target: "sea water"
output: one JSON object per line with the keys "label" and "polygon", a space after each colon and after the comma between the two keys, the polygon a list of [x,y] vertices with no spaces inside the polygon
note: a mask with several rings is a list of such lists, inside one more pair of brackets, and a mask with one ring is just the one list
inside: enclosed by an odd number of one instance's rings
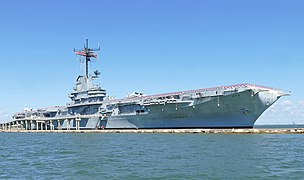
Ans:
{"label": "sea water", "polygon": [[0,179],[250,179],[304,179],[304,135],[298,134],[184,134],[137,134],[119,133],[113,134],[97,133],[0,133]]}

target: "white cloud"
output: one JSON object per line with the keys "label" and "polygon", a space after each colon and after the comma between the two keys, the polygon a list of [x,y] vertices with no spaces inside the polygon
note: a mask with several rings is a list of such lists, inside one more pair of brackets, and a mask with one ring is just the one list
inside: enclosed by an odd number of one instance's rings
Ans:
{"label": "white cloud", "polygon": [[0,112],[0,123],[3,122],[5,122],[10,121],[12,116],[8,113],[1,111]]}
{"label": "white cloud", "polygon": [[258,120],[255,124],[290,124],[295,123],[300,124],[304,124],[304,100],[297,101],[283,100],[285,101],[280,101],[276,103],[263,113],[263,114]]}
{"label": "white cloud", "polygon": [[281,102],[281,105],[284,106],[291,106],[292,104],[292,102],[288,100],[283,100],[285,101]]}
{"label": "white cloud", "polygon": [[299,101],[299,104],[304,107],[304,101]]}

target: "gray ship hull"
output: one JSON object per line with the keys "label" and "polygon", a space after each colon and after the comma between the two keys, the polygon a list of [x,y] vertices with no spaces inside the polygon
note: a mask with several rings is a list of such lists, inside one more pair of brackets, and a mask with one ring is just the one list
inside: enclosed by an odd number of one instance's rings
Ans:
{"label": "gray ship hull", "polygon": [[274,99],[270,104],[264,101],[263,98],[265,99],[265,94],[261,93],[257,96],[252,97],[252,91],[244,91],[244,92],[233,95],[218,97],[214,97],[207,101],[203,100],[205,98],[198,99],[194,105],[189,106],[189,103],[171,104],[149,106],[150,112],[146,114],[133,114],[114,116],[109,117],[108,120],[101,121],[101,125],[105,127],[114,129],[117,128],[248,128],[252,127],[260,115],[273,103],[277,100],[276,94],[268,94],[268,99]]}
{"label": "gray ship hull", "polygon": [[112,119],[106,122],[105,123],[105,127],[109,129],[156,129],[179,128],[252,128],[256,119],[249,118],[245,119],[240,119],[243,117],[206,117],[208,116],[198,119],[190,118],[176,119],[170,118],[172,119],[156,119],[149,117],[141,117],[141,119],[135,118],[136,117],[130,118],[118,118]]}
{"label": "gray ship hull", "polygon": [[[278,100],[281,96],[288,95],[282,91],[248,84],[230,86],[196,90],[158,95],[107,101],[95,102],[71,105],[67,107],[80,112],[93,111],[95,113],[70,115],[72,114],[61,115],[58,112],[63,112],[66,106],[56,111],[58,115],[51,117],[40,117],[32,118],[33,114],[38,112],[32,112],[20,119],[16,119],[11,123],[2,125],[2,128],[20,127],[24,129],[35,129],[39,130],[46,129],[73,130],[98,129],[133,129],[186,128],[252,128],[255,122],[265,110]],[[56,110],[43,110],[43,115]],[[197,92],[202,92],[205,94],[197,96]]]}

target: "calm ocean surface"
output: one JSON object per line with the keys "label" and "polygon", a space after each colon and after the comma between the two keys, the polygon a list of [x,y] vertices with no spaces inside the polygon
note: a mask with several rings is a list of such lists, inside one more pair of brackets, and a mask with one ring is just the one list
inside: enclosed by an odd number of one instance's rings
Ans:
{"label": "calm ocean surface", "polygon": [[125,179],[245,179],[304,179],[304,135],[277,135],[261,134],[235,135],[213,134],[118,134],[43,133],[0,133],[0,179]]}

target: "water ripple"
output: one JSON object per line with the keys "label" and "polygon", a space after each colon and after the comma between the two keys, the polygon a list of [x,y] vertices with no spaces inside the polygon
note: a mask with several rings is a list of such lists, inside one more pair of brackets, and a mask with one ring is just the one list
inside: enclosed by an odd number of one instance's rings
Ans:
{"label": "water ripple", "polygon": [[30,133],[0,133],[0,140],[1,144],[0,151],[0,179],[117,179],[246,179],[250,178],[259,179],[302,179],[304,175],[303,153],[304,145],[304,135],[253,135],[195,134],[92,134],[52,133],[48,134]]}

